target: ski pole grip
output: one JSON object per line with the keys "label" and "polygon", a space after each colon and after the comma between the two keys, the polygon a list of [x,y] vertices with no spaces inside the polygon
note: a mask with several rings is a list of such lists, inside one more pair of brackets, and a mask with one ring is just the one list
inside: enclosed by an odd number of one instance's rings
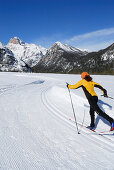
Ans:
{"label": "ski pole grip", "polygon": [[66,85],[68,89],[68,85],[69,85],[66,81]]}

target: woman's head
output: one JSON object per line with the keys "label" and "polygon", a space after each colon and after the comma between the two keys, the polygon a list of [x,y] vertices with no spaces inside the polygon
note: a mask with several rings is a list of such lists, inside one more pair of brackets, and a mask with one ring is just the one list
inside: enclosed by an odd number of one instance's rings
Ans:
{"label": "woman's head", "polygon": [[89,74],[90,73],[84,72],[81,74],[81,78],[87,80],[87,81],[91,81],[92,80],[92,76],[91,78]]}
{"label": "woman's head", "polygon": [[87,76],[91,76],[86,72],[83,72],[81,75],[82,80],[83,79]]}

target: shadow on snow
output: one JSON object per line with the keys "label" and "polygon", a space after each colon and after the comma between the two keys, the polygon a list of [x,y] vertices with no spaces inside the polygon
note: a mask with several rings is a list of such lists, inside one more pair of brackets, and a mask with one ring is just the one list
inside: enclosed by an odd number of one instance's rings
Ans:
{"label": "shadow on snow", "polygon": [[[109,126],[110,126],[110,123],[105,119],[99,115],[97,115],[96,121],[95,124],[96,128],[99,122],[99,120],[101,120],[106,124]],[[109,109],[112,109],[112,106],[106,103],[101,100],[98,100],[98,104],[101,109],[101,111],[102,109],[104,113],[105,111],[103,107],[103,105],[108,106]],[[107,114],[107,113],[106,112],[106,114]]]}

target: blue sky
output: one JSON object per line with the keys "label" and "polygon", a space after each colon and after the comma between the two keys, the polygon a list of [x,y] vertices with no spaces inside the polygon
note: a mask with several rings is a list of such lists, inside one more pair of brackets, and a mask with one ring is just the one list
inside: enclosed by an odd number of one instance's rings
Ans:
{"label": "blue sky", "polygon": [[0,41],[6,45],[11,37],[17,36],[25,42],[29,43],[33,43],[44,46],[44,47],[48,48],[52,45],[57,41],[71,45],[79,48],[93,50],[98,50],[106,47],[114,42],[114,0],[0,0]]}

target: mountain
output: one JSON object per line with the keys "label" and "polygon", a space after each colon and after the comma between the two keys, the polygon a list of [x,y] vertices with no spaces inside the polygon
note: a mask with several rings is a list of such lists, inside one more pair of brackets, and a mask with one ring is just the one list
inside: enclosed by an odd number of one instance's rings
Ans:
{"label": "mountain", "polygon": [[79,49],[66,45],[57,42],[48,50],[45,56],[41,59],[37,65],[33,68],[35,72],[49,72],[68,73],[79,73],[85,71],[87,71],[91,73],[114,73],[114,44],[113,44],[107,48],[99,51],[97,52],[91,52],[83,51]]}
{"label": "mountain", "polygon": [[10,40],[8,44],[5,46],[12,51],[15,57],[20,64],[20,60],[22,59],[24,61],[31,67],[35,66],[39,61],[41,58],[41,57],[45,55],[47,51],[48,50],[40,46],[34,45],[36,44],[31,44],[25,43],[20,39],[18,37],[14,37],[14,38]]}
{"label": "mountain", "polygon": [[21,61],[17,60],[17,59],[12,51],[6,46],[4,46],[0,41],[0,71],[8,71],[19,72],[23,72],[21,71],[27,72],[28,70],[28,69],[23,61],[19,60]]}
{"label": "mountain", "polygon": [[22,40],[17,37],[12,38],[14,39],[11,38],[9,42],[9,44],[12,43],[13,44],[24,45],[25,44]]}
{"label": "mountain", "polygon": [[[113,44],[108,47],[108,48],[101,50],[97,52],[93,52],[89,53],[85,56],[82,57],[82,60],[80,60],[80,66],[78,67],[78,71],[81,72],[84,70],[85,70],[91,73],[99,73],[103,74],[102,73],[106,74],[111,73],[109,74],[114,74],[114,42]],[[72,71],[73,73],[77,72],[77,70],[75,67]]]}
{"label": "mountain", "polygon": [[0,70],[3,71],[19,71],[17,70],[16,69],[18,65],[18,63],[14,56],[14,55],[11,50],[10,51],[7,47],[3,47],[5,46],[0,42]]}
{"label": "mountain", "polygon": [[35,72],[62,72],[64,73],[68,71],[68,72],[74,68],[76,64],[77,65],[78,63],[78,59],[79,61],[81,57],[86,55],[87,54],[89,53],[87,51],[83,51],[77,48],[64,44],[60,43],[61,42],[57,42],[48,50],[47,51],[47,52],[44,57],[42,57],[40,61],[38,63],[33,69]]}
{"label": "mountain", "polygon": [[73,47],[66,44],[62,44],[61,42],[57,42],[51,47],[47,50],[46,48],[33,44],[26,43],[17,37],[12,38],[14,39],[10,39],[9,43],[5,46],[0,42],[0,70],[3,71],[31,71],[35,72],[60,73],[80,73],[84,71],[88,71],[90,73],[110,74],[114,74],[114,43],[108,47],[102,50],[95,52],[90,52]]}
{"label": "mountain", "polygon": [[5,47],[0,41],[0,70],[3,71],[27,71],[31,69],[31,67],[35,66],[39,61],[42,57],[43,56],[44,56],[47,51],[48,50],[40,46],[34,45],[36,44],[31,44],[25,43],[20,39],[18,37],[14,37],[13,39],[11,38],[8,44]]}

